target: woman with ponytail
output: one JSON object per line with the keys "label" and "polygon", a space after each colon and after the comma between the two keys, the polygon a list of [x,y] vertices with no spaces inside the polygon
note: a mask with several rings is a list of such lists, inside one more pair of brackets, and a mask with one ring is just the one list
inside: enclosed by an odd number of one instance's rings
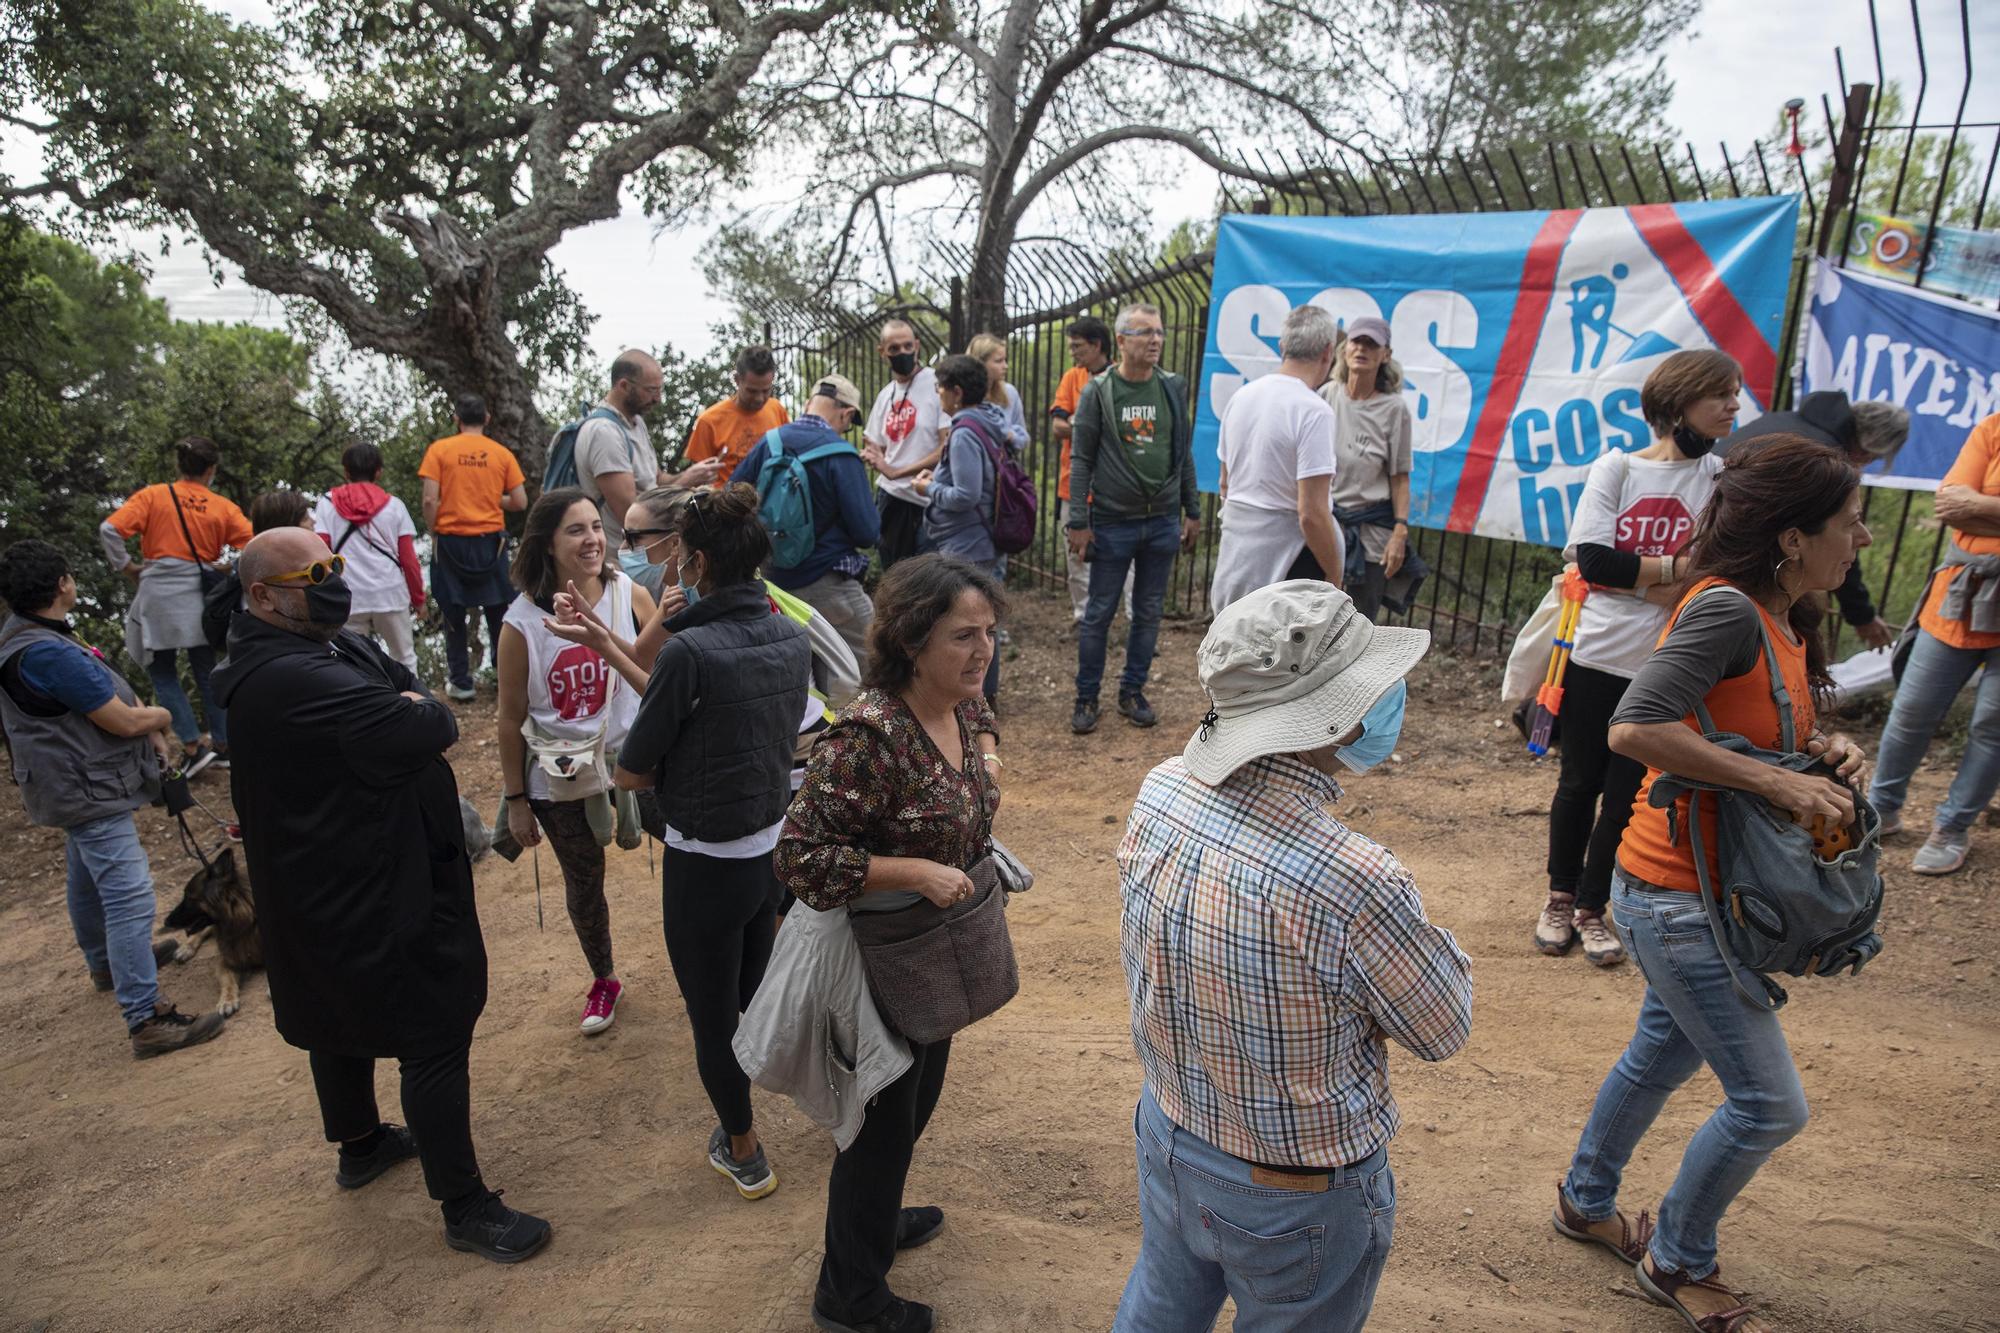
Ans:
{"label": "woman with ponytail", "polygon": [[[1638,669],[1611,719],[1609,746],[1648,769],[1617,853],[1611,900],[1615,929],[1648,981],[1634,1037],[1602,1086],[1558,1198],[1553,1224],[1562,1235],[1608,1248],[1636,1266],[1640,1287],[1705,1333],[1768,1333],[1769,1328],[1721,1278],[1716,1260],[1718,1222],[1771,1153],[1805,1127],[1808,1107],[1778,1017],[1739,994],[1707,921],[1681,800],[1674,837],[1665,811],[1649,805],[1650,788],[1662,773],[1757,793],[1802,824],[1821,816],[1850,825],[1866,762],[1852,742],[1816,729],[1816,703],[1831,686],[1820,628],[1824,594],[1837,587],[1871,536],[1862,520],[1859,475],[1837,452],[1803,438],[1786,436],[1751,454],[1729,456],[1694,533],[1679,602],[1654,654]],[[1693,1136],[1652,1229],[1644,1212],[1634,1225],[1616,1206],[1622,1171],[1671,1094],[1705,1064],[1716,1074],[1727,1099]],[[1700,705],[1718,731],[1738,733],[1760,749],[1781,749],[1783,695],[1804,750],[1833,766],[1845,783],[1767,765],[1709,742],[1694,713]],[[1706,849],[1714,857],[1713,811],[1702,810]]]}

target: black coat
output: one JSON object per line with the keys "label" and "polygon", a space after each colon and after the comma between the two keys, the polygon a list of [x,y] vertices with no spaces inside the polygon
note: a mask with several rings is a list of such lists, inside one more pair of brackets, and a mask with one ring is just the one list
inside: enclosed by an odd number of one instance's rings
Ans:
{"label": "black coat", "polygon": [[228,662],[214,673],[217,699],[231,714],[232,797],[240,820],[277,1028],[288,1043],[313,1051],[375,1057],[432,1054],[467,1042],[487,996],[487,970],[453,773],[442,752],[457,739],[456,720],[443,703],[402,698],[401,690],[420,689],[409,672],[360,635],[344,630],[332,645],[319,644],[238,613],[231,625]]}

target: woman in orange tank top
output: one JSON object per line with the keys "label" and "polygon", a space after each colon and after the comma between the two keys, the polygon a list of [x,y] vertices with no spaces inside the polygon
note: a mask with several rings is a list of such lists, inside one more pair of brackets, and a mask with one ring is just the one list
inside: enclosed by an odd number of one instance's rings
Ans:
{"label": "woman in orange tank top", "polygon": [[[1634,1036],[1603,1084],[1558,1198],[1553,1224],[1565,1236],[1605,1246],[1637,1265],[1639,1286],[1704,1333],[1771,1333],[1721,1278],[1715,1257],[1718,1220],[1774,1150],[1804,1128],[1807,1112],[1800,1081],[1776,1015],[1750,1004],[1736,989],[1707,922],[1684,824],[1678,841],[1669,837],[1666,814],[1648,803],[1652,784],[1662,771],[1758,793],[1802,823],[1823,816],[1844,827],[1856,817],[1849,789],[1826,778],[1775,768],[1709,743],[1693,715],[1700,705],[1718,731],[1737,732],[1760,748],[1781,749],[1780,695],[1806,752],[1824,758],[1853,787],[1865,781],[1865,757],[1850,741],[1817,731],[1814,695],[1831,685],[1819,629],[1824,594],[1837,587],[1870,536],[1861,518],[1859,476],[1835,451],[1800,437],[1780,437],[1756,452],[1728,459],[1694,533],[1684,594],[1652,657],[1639,669],[1611,721],[1610,746],[1649,767],[1618,853],[1611,897],[1615,929],[1648,981]],[[1623,1168],[1672,1093],[1705,1064],[1715,1072],[1727,1098],[1689,1142],[1654,1229],[1643,1212],[1634,1225],[1616,1207]],[[1760,625],[1773,645],[1767,660]]]}

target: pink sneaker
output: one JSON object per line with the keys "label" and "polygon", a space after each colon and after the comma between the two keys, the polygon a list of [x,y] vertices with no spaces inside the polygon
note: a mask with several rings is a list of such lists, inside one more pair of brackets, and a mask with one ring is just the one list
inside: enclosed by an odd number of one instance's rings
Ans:
{"label": "pink sneaker", "polygon": [[590,991],[580,1025],[584,1035],[594,1035],[608,1028],[614,1020],[616,1007],[622,992],[622,984],[614,978],[600,978],[595,981]]}

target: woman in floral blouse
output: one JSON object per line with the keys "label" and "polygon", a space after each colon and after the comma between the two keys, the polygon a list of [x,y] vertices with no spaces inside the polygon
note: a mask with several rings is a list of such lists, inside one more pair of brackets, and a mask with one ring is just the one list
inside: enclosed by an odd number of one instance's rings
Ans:
{"label": "woman in floral blouse", "polygon": [[[970,896],[973,886],[965,870],[985,854],[990,821],[999,801],[997,727],[981,691],[1005,597],[993,577],[964,560],[933,554],[899,562],[884,578],[878,593],[866,685],[816,747],[775,853],[779,878],[798,898],[814,909],[893,910],[924,897],[942,908]],[[815,1322],[822,1329],[926,1332],[935,1324],[930,1307],[895,1297],[885,1279],[896,1252],[929,1241],[943,1225],[941,1209],[902,1207],[902,1190],[914,1149],[942,1092],[949,1038],[930,1044],[911,1042],[911,1069],[873,1099],[857,1140],[835,1157],[830,1176],[824,1255],[814,1301]]]}

